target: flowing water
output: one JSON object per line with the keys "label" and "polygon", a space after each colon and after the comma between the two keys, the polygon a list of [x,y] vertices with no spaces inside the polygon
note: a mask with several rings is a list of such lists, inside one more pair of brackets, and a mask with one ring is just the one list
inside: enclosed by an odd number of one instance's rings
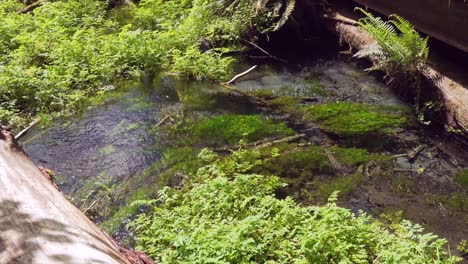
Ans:
{"label": "flowing water", "polygon": [[[103,221],[113,215],[127,216],[122,208],[129,205],[128,198],[138,191],[150,187],[154,189],[160,188],[159,181],[147,180],[137,180],[139,176],[144,174],[161,159],[165,146],[176,143],[170,142],[156,129],[168,123],[174,125],[173,117],[200,116],[207,118],[225,113],[244,114],[263,114],[266,118],[285,119],[270,110],[259,108],[246,98],[228,92],[220,85],[208,82],[187,82],[168,77],[145,78],[142,83],[128,83],[103,97],[102,104],[91,107],[80,116],[64,119],[45,129],[35,129],[21,142],[25,150],[36,163],[55,172],[55,179],[61,190],[84,209],[90,206],[92,200],[102,196],[90,195],[104,185],[110,199],[102,205],[114,207],[105,217],[101,214],[97,221]],[[445,236],[455,242],[468,237],[466,209],[462,200],[460,209],[448,208],[438,199],[427,203],[427,193],[431,193],[440,198],[456,193],[466,195],[466,190],[455,184],[453,180],[454,173],[468,166],[468,159],[464,144],[442,137],[418,125],[413,125],[407,129],[399,131],[390,139],[370,138],[358,141],[349,141],[345,138],[329,135],[337,145],[356,147],[368,147],[370,141],[379,141],[379,147],[368,149],[383,155],[395,156],[386,177],[373,177],[369,176],[376,166],[362,166],[358,168],[366,177],[365,181],[354,188],[343,204],[357,210],[362,210],[378,215],[387,209],[404,211],[407,218],[427,225],[429,229]],[[301,105],[339,102],[368,103],[385,106],[404,107],[405,103],[392,93],[378,78],[363,71],[356,62],[340,60],[316,61],[308,66],[272,66],[264,65],[250,75],[245,76],[236,83],[235,87],[241,91],[273,98],[291,96],[302,99]],[[119,226],[109,229],[120,238],[128,233],[118,234]],[[161,171],[151,170],[151,177],[158,178]],[[401,155],[421,148],[415,156]],[[111,196],[113,192],[121,192],[120,196]],[[291,192],[299,200],[297,192]]]}

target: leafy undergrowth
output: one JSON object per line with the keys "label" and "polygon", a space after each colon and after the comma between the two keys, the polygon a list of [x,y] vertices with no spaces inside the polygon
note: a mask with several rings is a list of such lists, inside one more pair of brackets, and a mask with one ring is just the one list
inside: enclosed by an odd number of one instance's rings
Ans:
{"label": "leafy undergrowth", "polygon": [[137,78],[149,73],[164,71],[178,74],[179,76],[200,79],[225,79],[230,75],[232,58],[224,54],[233,49],[242,49],[241,37],[249,39],[259,33],[277,29],[285,18],[278,10],[289,5],[283,1],[270,1],[254,8],[249,1],[229,1],[179,0],[172,1],[152,0],[141,0],[138,4],[119,9],[108,9],[108,1],[80,0],[46,1],[31,12],[24,14],[17,13],[23,6],[15,0],[0,1],[0,122],[17,127],[23,126],[36,115],[46,119],[58,115],[68,115],[80,110],[87,98],[113,89],[112,85],[118,78]]}
{"label": "leafy undergrowth", "polygon": [[146,200],[137,203],[151,205],[151,209],[129,225],[135,230],[140,248],[160,263],[456,263],[459,259],[446,253],[446,241],[432,234],[424,234],[421,227],[406,221],[389,227],[364,214],[355,215],[350,210],[336,206],[336,193],[331,195],[328,203],[324,206],[299,206],[292,198],[279,199],[274,196],[275,190],[284,185],[278,177],[247,173],[256,163],[246,162],[244,158],[246,151],[234,152],[230,157],[222,159],[209,151],[203,150],[200,155],[203,160],[212,164],[200,168],[197,173],[185,178],[182,188],[165,188],[160,192],[158,200]]}

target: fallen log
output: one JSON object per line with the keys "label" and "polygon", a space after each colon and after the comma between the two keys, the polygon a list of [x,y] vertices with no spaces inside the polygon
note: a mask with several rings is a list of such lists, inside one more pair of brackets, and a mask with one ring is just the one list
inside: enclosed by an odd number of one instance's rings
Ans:
{"label": "fallen log", "polygon": [[18,11],[17,10],[17,14],[25,14],[30,12],[37,8],[43,4],[47,2],[49,2],[49,0],[39,0],[35,2]]}
{"label": "fallen log", "polygon": [[[446,116],[447,124],[452,127],[462,129],[464,133],[468,133],[468,88],[461,85],[461,84],[437,71],[428,64],[426,68],[422,73],[422,76],[430,83],[434,85],[441,97],[441,101],[444,105],[446,110]],[[351,19],[345,18],[345,16],[341,14],[336,13],[332,15],[329,15],[326,22],[328,29],[339,37],[341,42],[346,42],[353,50],[360,50],[369,45],[375,45],[376,41],[367,32],[350,22]],[[377,63],[376,59],[371,59],[372,63]],[[330,17],[336,17],[340,19],[330,19]]]}
{"label": "fallen log", "polygon": [[[17,144],[10,129],[4,126],[0,128],[0,263],[38,264],[71,263],[103,263],[107,264],[118,263],[131,264],[132,262],[127,259],[116,244],[81,212],[67,200],[47,179]],[[142,261],[132,263],[146,263]]]}

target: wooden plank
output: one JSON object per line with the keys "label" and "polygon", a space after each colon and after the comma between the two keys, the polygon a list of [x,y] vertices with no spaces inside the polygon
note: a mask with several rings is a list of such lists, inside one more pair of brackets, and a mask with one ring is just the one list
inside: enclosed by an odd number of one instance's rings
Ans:
{"label": "wooden plank", "polygon": [[113,241],[63,196],[45,177],[22,150],[16,145],[12,134],[7,128],[2,127],[0,134],[0,263],[49,264],[61,263],[80,264],[90,263],[97,264],[129,263],[119,250]]}

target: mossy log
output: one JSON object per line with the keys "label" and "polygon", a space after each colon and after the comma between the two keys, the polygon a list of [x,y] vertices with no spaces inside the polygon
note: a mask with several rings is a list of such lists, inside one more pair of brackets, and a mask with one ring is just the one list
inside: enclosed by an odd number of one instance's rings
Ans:
{"label": "mossy log", "polygon": [[108,235],[103,232],[63,196],[48,180],[17,144],[10,130],[5,127],[1,127],[0,136],[0,263],[22,263],[26,264],[43,263],[53,264],[58,263],[94,263],[98,264],[125,263],[131,263],[119,252],[119,248]]}
{"label": "mossy log", "polygon": [[[433,84],[439,93],[446,110],[446,116],[447,124],[452,127],[462,129],[464,133],[468,133],[468,88],[463,86],[459,83],[440,72],[428,65],[426,70],[422,74],[428,81],[428,82]],[[375,44],[373,37],[353,23],[347,22],[348,21],[354,21],[351,19],[342,19],[346,16],[336,13],[327,17],[327,28],[335,34],[339,36],[341,42],[346,42],[353,50],[362,50],[365,46]],[[341,19],[330,19],[330,17],[336,17]],[[372,62],[377,63],[376,58]]]}

